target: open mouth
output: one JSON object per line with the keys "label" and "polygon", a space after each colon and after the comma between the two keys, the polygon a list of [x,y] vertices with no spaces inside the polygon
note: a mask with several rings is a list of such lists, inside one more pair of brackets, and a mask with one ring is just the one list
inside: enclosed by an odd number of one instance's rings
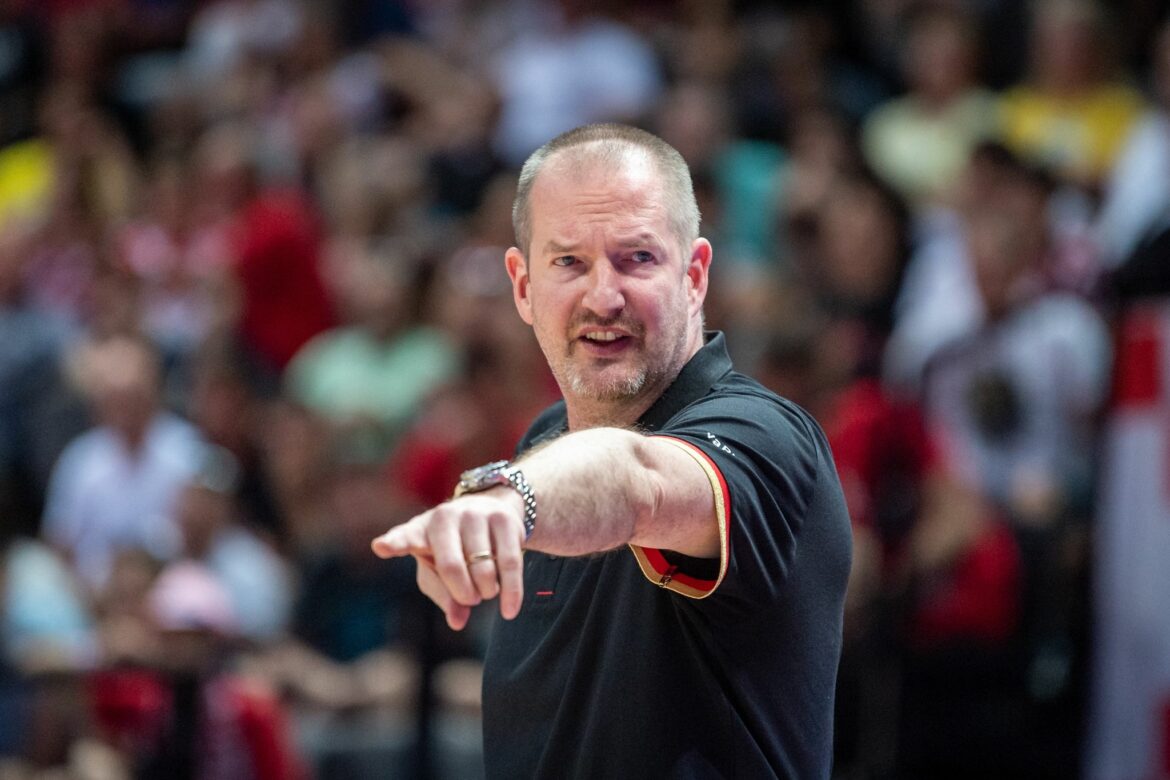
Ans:
{"label": "open mouth", "polygon": [[625,349],[632,341],[631,337],[625,334],[614,331],[595,331],[586,333],[578,337],[577,341],[585,345],[588,352],[597,355],[609,355],[618,353]]}

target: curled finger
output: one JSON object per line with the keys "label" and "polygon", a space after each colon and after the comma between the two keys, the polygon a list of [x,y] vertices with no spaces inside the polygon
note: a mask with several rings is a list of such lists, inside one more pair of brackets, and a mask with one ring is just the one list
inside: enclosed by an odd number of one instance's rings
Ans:
{"label": "curled finger", "polygon": [[429,559],[416,557],[418,568],[416,579],[420,591],[439,607],[444,612],[448,626],[454,630],[462,630],[466,625],[470,616],[470,607],[459,603],[452,597]]}
{"label": "curled finger", "polygon": [[509,523],[507,516],[501,515],[493,518],[490,524],[495,553],[494,568],[499,584],[500,613],[503,618],[510,620],[516,616],[520,610],[523,599],[523,562],[522,531],[518,530],[514,523]]}
{"label": "curled finger", "polygon": [[449,515],[437,516],[428,526],[427,537],[434,560],[435,571],[447,590],[457,603],[467,606],[477,605],[482,599],[470,573],[465,555],[460,523]]}
{"label": "curled finger", "polygon": [[491,538],[487,526],[478,522],[475,527],[465,529],[463,535],[466,565],[478,593],[484,599],[494,599],[500,591],[495,562],[495,555]]}

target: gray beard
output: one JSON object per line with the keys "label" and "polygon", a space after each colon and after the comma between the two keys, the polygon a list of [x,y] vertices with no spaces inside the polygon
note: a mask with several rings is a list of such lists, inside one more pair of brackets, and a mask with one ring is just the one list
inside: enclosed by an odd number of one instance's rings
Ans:
{"label": "gray beard", "polygon": [[598,401],[611,402],[629,399],[637,396],[647,386],[648,372],[644,368],[629,376],[613,380],[602,384],[595,377],[591,381],[571,369],[568,379],[569,388],[574,395]]}

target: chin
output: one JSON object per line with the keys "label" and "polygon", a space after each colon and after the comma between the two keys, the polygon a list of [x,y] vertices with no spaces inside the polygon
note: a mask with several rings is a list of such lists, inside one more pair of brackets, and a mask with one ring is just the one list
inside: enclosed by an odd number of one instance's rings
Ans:
{"label": "chin", "polygon": [[607,377],[606,372],[585,376],[575,372],[569,378],[567,389],[574,395],[596,401],[621,401],[636,397],[646,388],[648,375],[645,369]]}

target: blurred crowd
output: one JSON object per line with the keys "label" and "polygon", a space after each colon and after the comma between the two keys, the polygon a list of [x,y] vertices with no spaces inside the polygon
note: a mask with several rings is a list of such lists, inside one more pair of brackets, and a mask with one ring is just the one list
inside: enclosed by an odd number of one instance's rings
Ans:
{"label": "blurred crowd", "polygon": [[[838,699],[837,778],[1075,777],[1091,762],[1094,537],[1102,424],[1111,406],[1117,326],[1142,297],[1170,293],[1170,26],[1157,0],[837,0],[648,0],[636,3],[533,0],[8,0],[0,9],[0,778],[474,777],[478,774],[479,658],[493,618],[489,604],[460,636],[415,591],[412,563],[374,559],[371,538],[450,494],[460,470],[509,455],[530,419],[558,394],[533,338],[515,314],[503,263],[518,164],[555,133],[592,121],[634,122],[664,137],[689,161],[714,257],[707,322],[727,332],[738,368],[811,410],[829,433],[853,520],[855,545]],[[1170,777],[1170,690],[1162,736],[1149,736],[1151,760],[1129,777]]]}

